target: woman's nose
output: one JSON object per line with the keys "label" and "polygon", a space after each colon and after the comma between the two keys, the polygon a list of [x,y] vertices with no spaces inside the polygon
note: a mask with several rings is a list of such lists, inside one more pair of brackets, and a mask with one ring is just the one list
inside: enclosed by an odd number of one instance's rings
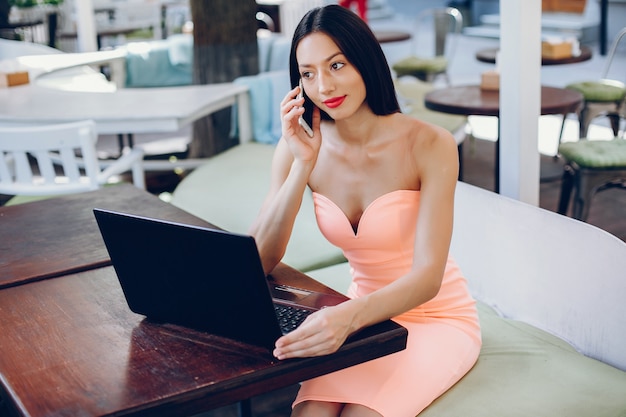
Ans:
{"label": "woman's nose", "polygon": [[333,82],[331,75],[321,74],[318,77],[318,90],[320,94],[325,95],[333,91],[334,89],[334,80]]}

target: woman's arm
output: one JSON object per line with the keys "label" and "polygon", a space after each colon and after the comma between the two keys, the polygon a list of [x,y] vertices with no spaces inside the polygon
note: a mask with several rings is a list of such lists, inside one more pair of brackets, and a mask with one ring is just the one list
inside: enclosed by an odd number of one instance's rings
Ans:
{"label": "woman's arm", "polygon": [[362,328],[399,315],[432,299],[439,292],[448,256],[453,224],[454,200],[454,192],[458,175],[458,155],[455,141],[447,131],[433,127],[428,136],[414,153],[418,170],[420,186],[420,205],[412,267],[411,271],[388,285],[368,295],[345,302],[337,306],[320,310],[312,315],[296,330],[278,340],[274,354],[280,359],[328,354],[336,351],[350,334]]}
{"label": "woman's arm", "polygon": [[258,216],[248,231],[255,238],[265,273],[269,274],[282,258],[285,252],[310,174],[314,168],[321,143],[320,124],[320,116],[318,108],[313,111],[313,126],[314,134],[313,138],[309,137],[298,124],[298,117],[304,113],[303,98],[294,98],[299,90],[298,86],[287,94],[281,103],[282,131],[282,136],[276,148],[272,163],[272,168],[270,190],[263,203]]}

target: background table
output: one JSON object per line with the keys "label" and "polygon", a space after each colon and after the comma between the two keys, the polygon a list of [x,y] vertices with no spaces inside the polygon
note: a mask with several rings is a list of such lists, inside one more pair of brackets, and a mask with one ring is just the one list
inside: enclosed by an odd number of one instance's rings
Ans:
{"label": "background table", "polygon": [[[432,110],[448,113],[468,116],[472,115],[493,116],[499,116],[499,91],[482,90],[479,85],[468,85],[466,86],[456,86],[436,89],[428,93],[425,97],[425,106]],[[583,96],[575,91],[562,88],[541,86],[540,115],[555,114],[560,114],[565,117],[568,113],[577,113],[583,102]],[[495,190],[499,193],[499,137],[496,142],[495,169]],[[498,125],[498,134],[501,129]]]}
{"label": "background table", "polygon": [[[237,104],[239,136],[241,142],[249,141],[252,137],[248,90],[246,86],[230,83],[175,87],[136,89],[122,89],[112,92],[85,92],[65,91],[37,86],[33,84],[0,89],[0,124],[35,124],[58,123],[90,119],[94,120],[99,134],[173,133],[214,112]],[[149,170],[171,169],[171,162],[152,160],[144,162],[144,169]],[[194,168],[206,160],[199,158],[188,160],[178,160],[175,166],[183,168]]]}
{"label": "background table", "polygon": [[398,42],[407,40],[411,39],[412,35],[408,32],[404,31],[380,30],[372,30],[375,36],[379,43],[385,43]]}
{"label": "background table", "polygon": [[[98,134],[175,132],[196,120],[221,109],[246,100],[248,90],[246,86],[229,83],[142,89],[138,88],[120,89],[114,92],[84,92],[66,91],[29,85],[0,89],[0,123],[36,124],[55,123],[92,119],[97,123]],[[244,110],[249,106],[238,105]]]}
{"label": "background table", "polygon": [[[581,51],[580,55],[556,59],[554,58],[542,57],[542,65],[558,65],[576,63],[589,60],[592,56],[592,51],[590,47],[583,45],[580,46]],[[497,54],[500,48],[489,48],[487,49],[479,50],[476,54],[476,60],[487,63],[495,63]]]}
{"label": "background table", "polygon": [[126,75],[125,68],[126,51],[122,49],[111,50],[79,53],[51,53],[39,55],[26,55],[0,61],[0,67],[18,69],[22,71],[28,71],[31,83],[36,83],[37,78],[41,77],[54,72],[82,66],[110,66],[111,79],[119,89],[124,87]]}

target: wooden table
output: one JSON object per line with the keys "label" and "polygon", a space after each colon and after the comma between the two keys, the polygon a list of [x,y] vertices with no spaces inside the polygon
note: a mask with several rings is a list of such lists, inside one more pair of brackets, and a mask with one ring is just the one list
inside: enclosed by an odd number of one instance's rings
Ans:
{"label": "wooden table", "polygon": [[[5,402],[0,401],[0,415],[39,417],[50,416],[127,416],[187,416],[236,402],[403,349],[406,342],[406,330],[391,321],[367,328],[351,337],[337,353],[323,357],[278,361],[266,351],[227,339],[173,325],[151,323],[128,309],[113,266],[103,266],[104,243],[94,233],[95,222],[88,214],[96,206],[124,209],[134,212],[206,226],[211,225],[134,187],[117,186],[91,193],[2,208],[0,212],[3,241],[8,243],[1,252],[2,263],[45,262],[33,269],[43,271],[49,263],[57,275],[49,279],[26,279],[0,289],[0,398]],[[282,263],[268,278],[279,283],[333,294],[337,293]],[[49,248],[51,262],[37,254],[16,260],[29,239],[33,250]],[[57,224],[41,232],[44,219]],[[12,249],[8,246],[15,238],[23,246]],[[72,272],[82,263],[81,272]],[[80,238],[66,240],[76,233]],[[4,223],[15,223],[10,230]],[[24,266],[26,278],[31,275]],[[75,263],[74,255],[82,259]]]}
{"label": "wooden table", "polygon": [[[559,65],[575,63],[586,61],[592,59],[592,49],[584,45],[580,45],[581,52],[579,55],[556,59],[542,56],[542,65]],[[479,50],[476,54],[476,59],[479,61],[492,64],[496,62],[496,58],[499,48],[489,48],[487,49]]]}
{"label": "wooden table", "polygon": [[398,42],[411,39],[411,33],[404,31],[382,30],[374,30],[373,32],[375,36],[379,43],[383,43]]}
{"label": "wooden table", "polygon": [[[425,95],[425,106],[431,110],[460,115],[466,115],[499,116],[500,105],[499,100],[499,91],[482,90],[479,85],[466,85],[441,88],[433,90]],[[560,114],[565,117],[568,113],[577,113],[583,102],[583,95],[573,90],[555,87],[541,86],[541,102],[540,107],[541,115],[554,114]],[[495,169],[495,190],[499,193],[499,138],[496,142]],[[498,125],[498,132],[501,130]]]}
{"label": "wooden table", "polygon": [[110,259],[102,241],[100,233],[92,211],[96,207],[108,207],[115,210],[156,217],[205,227],[206,222],[188,213],[158,199],[149,193],[139,192],[137,188],[129,184],[122,184],[87,193],[77,194],[40,201],[36,203],[0,207],[0,234],[3,238],[0,244],[0,289],[24,283],[110,265]]}

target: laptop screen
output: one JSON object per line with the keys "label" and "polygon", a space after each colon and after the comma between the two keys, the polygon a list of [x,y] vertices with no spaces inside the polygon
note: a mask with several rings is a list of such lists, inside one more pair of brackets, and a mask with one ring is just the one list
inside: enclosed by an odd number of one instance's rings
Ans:
{"label": "laptop screen", "polygon": [[276,318],[270,291],[253,237],[231,233],[226,231],[182,224],[94,208],[94,213],[107,249],[129,306],[133,312],[147,316],[150,320],[181,325],[272,349],[275,341],[281,334]]}

